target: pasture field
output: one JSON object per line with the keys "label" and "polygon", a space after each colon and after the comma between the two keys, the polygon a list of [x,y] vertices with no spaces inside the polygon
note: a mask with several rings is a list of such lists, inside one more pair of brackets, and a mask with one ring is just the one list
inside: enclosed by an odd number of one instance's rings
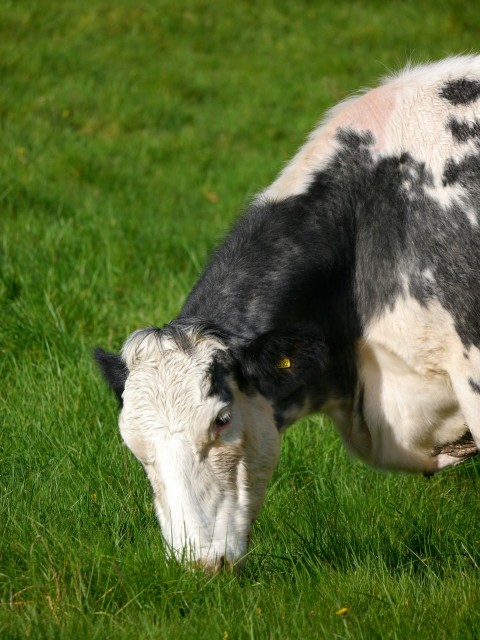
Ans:
{"label": "pasture field", "polygon": [[119,440],[116,403],[95,369],[90,352],[96,344],[115,351],[134,328],[167,322],[177,313],[209,254],[251,195],[271,182],[327,107],[407,61],[424,61],[480,48],[480,14],[475,3],[435,0],[422,2],[270,0],[263,1],[175,0],[0,0],[0,638],[256,639],[283,638],[427,639],[480,638],[480,466],[475,460],[431,478],[379,474],[347,456],[328,420],[317,415],[292,428],[284,438],[282,457],[254,531],[248,564],[242,575],[189,573],[165,560],[148,484],[139,465]]}

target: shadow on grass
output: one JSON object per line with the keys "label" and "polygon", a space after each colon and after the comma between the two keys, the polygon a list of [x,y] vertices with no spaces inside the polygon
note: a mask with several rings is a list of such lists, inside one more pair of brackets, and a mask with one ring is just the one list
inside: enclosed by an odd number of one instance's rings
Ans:
{"label": "shadow on grass", "polygon": [[358,500],[362,487],[353,487],[347,497],[334,490],[320,498],[314,484],[303,488],[294,505],[286,508],[280,518],[271,515],[257,525],[246,574],[255,580],[266,574],[287,576],[294,582],[300,573],[314,576],[326,570],[343,573],[370,569],[375,572],[392,576],[408,575],[420,580],[434,576],[439,579],[449,576],[452,572],[477,570],[480,565],[480,553],[475,526],[479,513],[475,498],[477,492],[476,483],[480,468],[480,461],[473,460],[428,481],[418,477],[401,477],[382,486],[384,476],[377,476],[376,490]]}

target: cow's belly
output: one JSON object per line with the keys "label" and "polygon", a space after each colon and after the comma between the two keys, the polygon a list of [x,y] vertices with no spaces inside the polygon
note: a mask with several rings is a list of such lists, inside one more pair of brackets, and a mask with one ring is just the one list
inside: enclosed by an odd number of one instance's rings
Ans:
{"label": "cow's belly", "polygon": [[351,427],[344,440],[355,453],[376,467],[409,471],[434,471],[460,460],[443,454],[435,456],[435,451],[447,443],[460,439],[467,429],[466,422],[453,388],[449,372],[455,369],[455,363],[463,360],[463,348],[450,315],[436,302],[422,307],[409,296],[402,296],[392,308],[370,324],[363,340],[358,346],[359,389]]}

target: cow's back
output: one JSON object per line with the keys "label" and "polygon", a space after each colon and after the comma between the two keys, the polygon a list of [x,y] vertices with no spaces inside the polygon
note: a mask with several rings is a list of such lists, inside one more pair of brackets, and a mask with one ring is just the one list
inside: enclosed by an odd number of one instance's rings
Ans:
{"label": "cow's back", "polygon": [[[420,161],[427,162],[437,180],[441,182],[445,161],[450,160],[461,160],[468,151],[476,147],[474,138],[478,138],[478,128],[474,126],[479,116],[480,78],[480,55],[449,58],[440,62],[413,67],[409,66],[395,75],[386,78],[379,87],[364,91],[340,103],[330,110],[303,146],[273,184],[262,193],[262,197],[280,199],[305,192],[312,183],[316,174],[327,167],[339,150],[338,130],[351,130],[360,133],[369,132],[373,137],[372,151],[377,155],[399,155],[406,149]],[[446,192],[442,192],[441,197],[445,197]]]}

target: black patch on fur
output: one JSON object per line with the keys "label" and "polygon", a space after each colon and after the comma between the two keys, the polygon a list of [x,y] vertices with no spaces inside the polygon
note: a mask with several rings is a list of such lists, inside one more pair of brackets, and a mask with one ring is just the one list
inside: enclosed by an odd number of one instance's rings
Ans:
{"label": "black patch on fur", "polygon": [[468,379],[469,384],[471,388],[474,393],[480,394],[480,385],[479,383],[474,381],[470,376]]}
{"label": "black patch on fur", "polygon": [[480,137],[480,121],[477,120],[473,122],[461,121],[451,117],[447,124],[447,126],[450,130],[455,140],[460,143],[467,143],[469,140]]}
{"label": "black patch on fur", "polygon": [[445,164],[445,167],[442,179],[442,183],[444,187],[451,186],[455,184],[459,181],[460,177],[460,169],[458,163],[452,159],[448,159]]}
{"label": "black patch on fur", "polygon": [[232,374],[232,365],[231,360],[225,352],[219,351],[214,357],[209,370],[208,375],[210,383],[210,388],[208,394],[209,397],[218,397],[224,405],[231,403],[233,400],[233,393],[229,383],[229,378]]}
{"label": "black patch on fur", "polygon": [[460,79],[448,81],[442,88],[439,93],[440,96],[455,106],[468,104],[477,100],[480,96],[480,82],[463,78]]}
{"label": "black patch on fur", "polygon": [[123,359],[118,355],[104,351],[104,350],[98,347],[94,351],[94,357],[105,380],[115,393],[120,405],[123,406],[123,401],[122,396],[124,389],[126,380],[128,376],[128,369]]}

